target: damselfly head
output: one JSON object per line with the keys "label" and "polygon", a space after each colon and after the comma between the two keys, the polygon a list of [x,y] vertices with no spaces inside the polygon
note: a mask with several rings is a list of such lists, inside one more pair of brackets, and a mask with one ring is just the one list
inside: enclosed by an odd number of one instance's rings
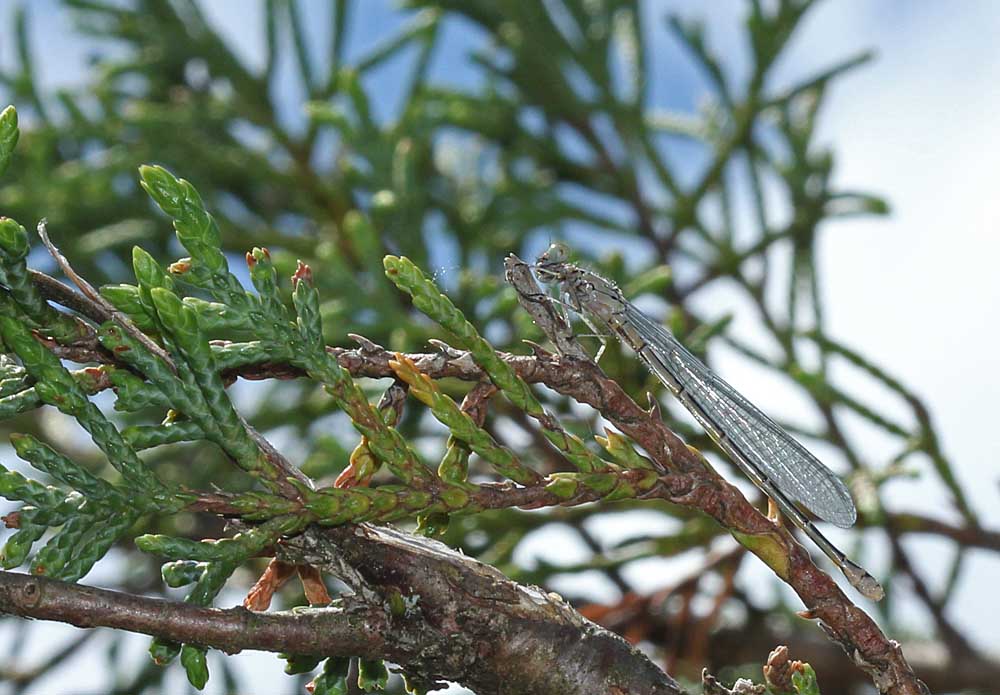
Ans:
{"label": "damselfly head", "polygon": [[547,250],[538,257],[535,266],[536,273],[540,281],[547,283],[556,282],[562,280],[565,275],[565,267],[569,254],[569,250],[567,246],[561,243],[557,242],[550,245]]}
{"label": "damselfly head", "polygon": [[561,263],[566,262],[569,256],[569,250],[567,246],[560,242],[553,242],[544,253],[539,256],[538,261],[539,264],[552,263]]}

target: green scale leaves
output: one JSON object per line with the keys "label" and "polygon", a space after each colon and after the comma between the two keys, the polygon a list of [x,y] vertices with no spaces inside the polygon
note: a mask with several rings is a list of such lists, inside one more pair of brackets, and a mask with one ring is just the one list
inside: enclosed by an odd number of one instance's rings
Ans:
{"label": "green scale leaves", "polygon": [[[633,496],[653,485],[657,476],[622,436],[610,434],[600,441],[619,463],[605,462],[545,411],[528,386],[417,268],[405,258],[386,257],[388,277],[414,298],[414,304],[450,331],[513,405],[538,421],[544,434],[577,470],[544,478],[498,442],[411,360],[400,353],[389,363],[398,380],[381,410],[326,347],[319,295],[309,267],[299,262],[287,293],[267,249],[255,248],[245,256],[255,293],[244,289],[221,250],[219,228],[192,185],[161,167],[140,168],[141,185],[171,221],[189,256],[165,267],[139,246],[131,254],[136,283],[106,286],[99,293],[117,311],[104,322],[55,309],[41,294],[25,264],[29,246],[26,230],[14,220],[0,219],[0,333],[6,353],[0,359],[0,418],[51,405],[78,422],[105,456],[115,479],[106,479],[27,433],[11,437],[16,453],[52,482],[46,485],[0,467],[0,494],[24,505],[3,520],[16,530],[3,549],[3,567],[14,568],[29,560],[33,546],[55,530],[30,561],[32,572],[70,581],[78,580],[146,515],[211,510],[236,518],[237,534],[221,539],[196,540],[165,534],[143,534],[134,541],[139,550],[164,558],[163,581],[171,587],[190,586],[186,602],[209,606],[238,567],[314,523],[324,525],[418,517],[424,529],[445,529],[450,514],[472,514],[488,506],[504,506],[502,488],[487,489],[468,480],[469,454],[474,453],[508,484],[536,489],[547,504]],[[362,435],[355,451],[355,486],[317,488],[239,416],[227,392],[231,372],[263,365],[282,365],[320,384]],[[261,487],[252,490],[200,492],[164,482],[136,453],[171,443],[210,441]],[[407,388],[450,432],[449,445],[437,471],[426,465],[396,427]],[[193,687],[202,688],[209,679],[205,647],[154,639],[149,652],[156,663],[165,665],[179,656]],[[140,415],[149,410],[160,411],[162,420],[118,428],[90,399],[108,387],[116,391],[115,410]],[[346,658],[329,659],[315,682],[316,692],[346,692]],[[367,691],[384,687],[388,675],[381,661],[359,661],[358,686]],[[16,138],[16,115],[9,109],[0,116],[0,171],[5,166]],[[56,353],[67,346],[88,351],[105,363],[70,372]],[[345,223],[361,239],[374,233],[368,220],[353,212]],[[365,486],[383,464],[396,481]],[[213,342],[208,337],[219,333],[253,339]],[[319,660],[299,657],[304,671],[315,667]],[[389,286],[374,291],[381,299],[393,295]],[[365,257],[379,252],[366,246]]]}
{"label": "green scale leaves", "polygon": [[388,256],[383,260],[387,276],[402,290],[411,295],[415,306],[447,329],[457,340],[460,346],[469,351],[475,361],[513,404],[538,421],[546,438],[561,451],[566,458],[583,473],[604,470],[607,464],[589,450],[578,437],[563,430],[553,416],[545,411],[528,386],[496,352],[452,302],[436,288],[433,282],[407,258]]}

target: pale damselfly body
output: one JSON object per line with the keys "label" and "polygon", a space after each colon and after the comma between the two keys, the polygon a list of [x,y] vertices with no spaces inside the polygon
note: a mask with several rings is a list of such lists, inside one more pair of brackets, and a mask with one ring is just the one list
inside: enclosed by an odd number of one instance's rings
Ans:
{"label": "pale damselfly body", "polygon": [[789,434],[686,349],[669,331],[633,305],[613,282],[567,261],[567,248],[554,243],[538,260],[534,268],[540,281],[558,286],[566,304],[586,320],[595,319],[635,352],[648,368],[691,413],[714,441],[765,495],[826,554],[860,593],[873,600],[880,600],[884,593],[878,581],[831,543],[794,503],[799,503],[818,517],[841,528],[848,528],[854,524],[857,514],[851,495],[843,481]]}

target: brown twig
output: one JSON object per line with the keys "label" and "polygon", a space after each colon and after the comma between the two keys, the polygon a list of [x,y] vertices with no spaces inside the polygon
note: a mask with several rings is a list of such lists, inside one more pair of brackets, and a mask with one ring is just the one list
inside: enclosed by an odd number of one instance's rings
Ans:
{"label": "brown twig", "polygon": [[47,232],[47,221],[43,219],[36,225],[39,237],[64,274],[79,288],[81,294],[87,301],[88,309],[97,316],[101,317],[101,321],[113,320],[126,332],[153,354],[157,356],[176,374],[176,366],[168,353],[135,325],[129,317],[105,300],[93,286],[73,269],[68,260],[51,241]]}
{"label": "brown twig", "polygon": [[242,608],[214,609],[77,585],[21,574],[0,571],[0,612],[65,622],[82,627],[106,626],[234,652],[255,649],[295,654],[387,658],[404,667],[414,680],[428,686],[440,679],[454,680],[481,692],[585,695],[596,691],[669,695],[681,695],[682,689],[643,655],[619,637],[585,620],[558,596],[519,586],[494,569],[436,542],[381,527],[361,525],[323,529],[313,528],[279,546],[279,557],[284,563],[314,566],[343,580],[355,593],[335,607],[272,613],[254,613]]}
{"label": "brown twig", "polygon": [[162,637],[174,641],[209,646],[231,653],[252,649],[300,654],[334,654],[380,656],[383,649],[387,626],[384,612],[356,605],[296,612],[254,613],[243,608],[217,609],[56,581],[46,578],[10,572],[0,572],[0,612],[20,616],[62,622],[85,628],[108,627]]}

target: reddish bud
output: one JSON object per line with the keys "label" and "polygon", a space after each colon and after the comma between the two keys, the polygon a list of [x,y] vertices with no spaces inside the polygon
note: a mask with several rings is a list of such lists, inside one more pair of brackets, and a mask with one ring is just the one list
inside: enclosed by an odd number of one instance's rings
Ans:
{"label": "reddish bud", "polygon": [[313,287],[313,280],[311,268],[300,260],[297,263],[297,268],[291,277],[293,287],[297,287],[300,281],[305,281],[308,286]]}
{"label": "reddish bud", "polygon": [[95,390],[110,387],[110,379],[107,371],[100,367],[85,367],[83,373],[85,378],[83,384],[86,388]]}

